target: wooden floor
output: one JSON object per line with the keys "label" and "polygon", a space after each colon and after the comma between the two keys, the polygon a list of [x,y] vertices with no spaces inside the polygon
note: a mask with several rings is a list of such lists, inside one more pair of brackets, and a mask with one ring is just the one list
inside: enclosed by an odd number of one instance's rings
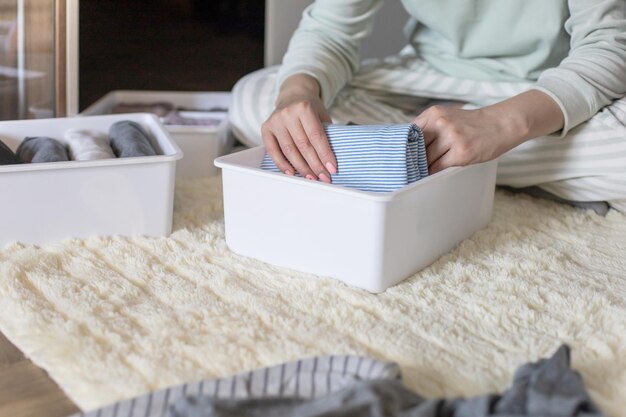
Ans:
{"label": "wooden floor", "polygon": [[74,413],[79,410],[60,389],[53,380],[49,378],[46,372],[36,366],[29,360],[25,358],[23,354],[0,333],[0,417],[64,417]]}

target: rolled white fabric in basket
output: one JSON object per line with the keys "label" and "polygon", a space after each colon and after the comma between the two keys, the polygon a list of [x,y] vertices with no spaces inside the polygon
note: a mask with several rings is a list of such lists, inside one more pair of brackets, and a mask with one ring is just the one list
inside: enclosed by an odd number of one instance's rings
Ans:
{"label": "rolled white fabric in basket", "polygon": [[78,161],[85,161],[116,158],[109,143],[108,136],[104,133],[98,131],[90,130],[72,129],[65,132],[63,141],[69,149],[70,159]]}

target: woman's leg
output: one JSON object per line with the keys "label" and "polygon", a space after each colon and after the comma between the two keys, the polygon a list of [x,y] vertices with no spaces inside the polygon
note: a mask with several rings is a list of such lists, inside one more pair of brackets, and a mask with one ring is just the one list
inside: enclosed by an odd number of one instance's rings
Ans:
{"label": "woman's leg", "polygon": [[[249,146],[257,146],[263,144],[260,129],[262,123],[269,117],[273,110],[277,92],[275,87],[277,67],[271,67],[254,72],[245,76],[233,88],[233,102],[229,116],[231,126],[236,137],[243,143]],[[378,91],[372,92],[352,86],[347,86],[339,94],[328,111],[334,123],[378,124],[385,123],[408,123],[412,118],[412,114],[408,114],[399,108],[388,104],[397,101],[402,101],[406,105],[408,97],[393,99],[394,95]],[[414,98],[416,106],[429,100]]]}
{"label": "woman's leg", "polygon": [[574,201],[606,201],[615,209],[626,213],[626,97],[605,108],[590,120],[574,129],[565,137],[561,138],[548,136],[531,140],[519,146],[499,158],[497,184],[515,187],[535,186],[564,199]]}
{"label": "woman's leg", "polygon": [[237,139],[244,144],[251,147],[258,146],[262,144],[260,129],[261,125],[269,116],[274,108],[274,102],[276,97],[275,84],[276,74],[278,67],[271,67],[256,71],[245,76],[236,83],[232,91],[232,104],[229,113],[229,121],[234,134]]}

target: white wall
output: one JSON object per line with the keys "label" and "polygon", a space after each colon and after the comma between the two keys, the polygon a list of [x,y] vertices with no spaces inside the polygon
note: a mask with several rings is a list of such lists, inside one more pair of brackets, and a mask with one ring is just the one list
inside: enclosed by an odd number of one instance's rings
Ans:
{"label": "white wall", "polygon": [[[287,48],[291,35],[298,25],[303,9],[314,1],[311,0],[266,0],[265,32],[265,66],[279,64]],[[404,45],[406,41],[402,30],[408,18],[407,14],[399,0],[387,0],[377,15],[373,33],[370,37],[363,41],[361,58],[377,58],[392,54],[400,50]]]}

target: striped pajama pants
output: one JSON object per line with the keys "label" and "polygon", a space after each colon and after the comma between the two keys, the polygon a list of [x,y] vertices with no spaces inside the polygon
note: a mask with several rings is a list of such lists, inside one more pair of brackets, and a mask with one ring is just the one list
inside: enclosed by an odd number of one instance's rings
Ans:
{"label": "striped pajama pants", "polygon": [[[498,161],[497,184],[518,187],[537,186],[546,191],[565,199],[575,201],[606,201],[615,209],[626,213],[626,96],[604,108],[589,120],[573,129],[565,137],[547,136],[530,140],[501,156]],[[333,122],[343,124],[349,122],[360,124],[405,123],[410,121],[422,110],[436,101],[464,102],[467,108],[489,105],[520,93],[530,88],[532,83],[491,82],[462,79],[442,74],[423,61],[411,55],[399,55],[380,61],[364,62],[361,69],[338,95],[329,110]],[[233,88],[233,104],[230,114],[230,122],[236,136],[247,146],[262,145],[260,127],[273,111],[276,97],[276,66],[254,72],[241,79]]]}

